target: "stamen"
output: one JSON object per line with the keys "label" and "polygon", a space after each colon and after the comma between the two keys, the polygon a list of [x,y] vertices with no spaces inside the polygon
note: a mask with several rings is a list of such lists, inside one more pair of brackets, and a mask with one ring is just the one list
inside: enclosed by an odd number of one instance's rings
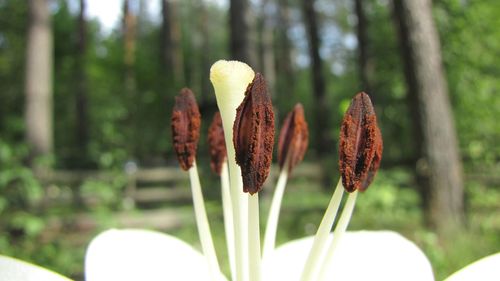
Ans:
{"label": "stamen", "polygon": [[355,204],[358,191],[365,191],[368,187],[377,171],[380,164],[382,151],[382,137],[376,121],[375,111],[368,95],[362,92],[357,94],[353,99],[349,107],[344,116],[341,128],[339,151],[339,163],[342,180],[345,189],[350,193],[340,219],[334,231],[333,238],[321,266],[319,280],[326,278],[326,270],[331,264],[335,250],[345,232],[350,220]]}
{"label": "stamen", "polygon": [[197,169],[195,160],[192,167],[188,170],[191,184],[191,188],[195,213],[196,221],[200,239],[201,244],[203,252],[209,264],[209,268],[211,275],[211,279],[215,281],[219,279],[220,273],[220,269],[215,250],[206,211]]}
{"label": "stamen", "polygon": [[210,230],[205,207],[195,159],[197,144],[199,140],[199,134],[201,119],[197,103],[191,90],[187,88],[183,88],[176,100],[172,115],[172,133],[174,146],[181,168],[188,171],[190,179],[193,202],[196,221],[200,240],[203,252],[207,260],[212,280],[218,280],[220,274],[220,270]]}
{"label": "stamen", "polygon": [[284,120],[280,133],[278,144],[278,161],[281,171],[274,193],[268,217],[266,228],[264,243],[264,257],[274,250],[275,246],[276,234],[279,218],[279,212],[288,177],[294,167],[302,161],[308,146],[308,127],[305,119],[302,105],[300,103],[295,105],[294,109],[288,114]]}
{"label": "stamen", "polygon": [[200,132],[201,117],[194,95],[191,90],[187,88],[183,88],[180,92],[179,96],[176,97],[176,101],[173,109],[171,126],[173,139],[173,146],[179,161],[181,168],[186,171],[191,167],[194,161],[198,142],[200,136]]}
{"label": "stamen", "polygon": [[261,189],[264,182],[268,176],[272,160],[272,155],[274,143],[274,113],[272,108],[271,99],[267,91],[267,87],[264,79],[262,75],[257,73],[252,81],[247,88],[244,99],[237,109],[236,118],[233,127],[233,143],[235,147],[236,157],[236,162],[241,168],[243,183],[243,191],[249,193],[248,227],[249,235],[249,281],[260,281],[261,277],[260,263],[261,265],[259,208],[258,193]]}
{"label": "stamen", "polygon": [[264,238],[264,242],[263,255],[264,258],[271,254],[275,247],[275,243],[278,223],[279,219],[279,213],[283,196],[287,181],[288,177],[288,169],[286,168],[281,170],[274,192],[268,217],[266,226],[266,230]]}
{"label": "stamen", "polygon": [[212,122],[208,130],[208,140],[210,156],[210,164],[211,168],[216,174],[220,176],[222,168],[222,163],[226,161],[227,156],[227,152],[226,145],[224,139],[224,133],[221,116],[219,112],[215,112]]}
{"label": "stamen", "polygon": [[327,251],[321,267],[319,278],[318,280],[321,281],[325,280],[326,276],[327,269],[332,266],[332,260],[334,256],[335,251],[338,245],[346,231],[346,229],[351,219],[355,204],[358,193],[357,189],[356,191],[350,193],[347,200],[339,220],[337,225],[333,233],[333,238]]}
{"label": "stamen", "polygon": [[257,73],[245,92],[245,98],[237,109],[236,117],[233,129],[234,133],[233,137],[233,141],[235,148],[237,164],[241,167],[243,179],[243,191],[254,194],[258,192],[269,175],[274,144],[274,114],[271,101],[264,78],[260,73]]}
{"label": "stamen", "polygon": [[[304,112],[302,104],[298,103],[291,112],[290,111],[284,120],[283,125],[280,131],[280,135],[278,145],[278,162],[281,169],[287,168],[290,172],[296,165],[302,161],[308,146],[308,137],[309,135],[307,123],[305,119]],[[285,167],[285,161],[288,156],[290,163],[287,163],[287,167]]]}
{"label": "stamen", "polygon": [[344,190],[341,180],[339,179],[333,195],[323,217],[314,239],[312,247],[303,269],[302,275],[300,281],[315,281],[321,266],[320,262],[324,256],[326,243],[329,237],[329,234],[335,220],[342,198]]}
{"label": "stamen", "polygon": [[364,191],[370,184],[380,164],[383,145],[380,130],[377,125],[377,121],[374,109],[369,96],[365,93],[361,92],[354,97],[349,107],[344,116],[340,132],[339,151],[339,163],[343,184],[348,192],[352,192],[356,190]]}
{"label": "stamen", "polygon": [[249,219],[248,223],[249,235],[249,280],[252,281],[261,281],[261,257],[260,234],[259,211],[259,201],[258,192],[252,195],[248,195],[249,199]]}

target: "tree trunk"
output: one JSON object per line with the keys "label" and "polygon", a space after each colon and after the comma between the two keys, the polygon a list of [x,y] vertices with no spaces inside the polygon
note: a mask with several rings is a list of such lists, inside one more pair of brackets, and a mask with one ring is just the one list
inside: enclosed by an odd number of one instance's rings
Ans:
{"label": "tree trunk", "polygon": [[124,47],[124,54],[125,76],[125,89],[128,94],[132,95],[135,91],[135,77],[134,73],[135,55],[135,48],[136,26],[136,18],[134,14],[130,11],[130,7],[129,0],[124,0],[123,13],[123,25]]}
{"label": "tree trunk", "polygon": [[30,0],[29,5],[30,12],[27,43],[25,93],[26,94],[25,107],[26,136],[27,142],[31,149],[31,158],[41,156],[49,155],[53,149],[53,131],[52,108],[52,80],[53,48],[51,22],[50,17],[49,4],[49,0]]}
{"label": "tree trunk", "polygon": [[124,79],[123,83],[126,105],[128,108],[126,119],[127,125],[127,130],[126,134],[128,138],[127,149],[131,156],[134,157],[140,154],[142,139],[138,133],[140,130],[140,123],[138,111],[139,111],[140,97],[137,93],[136,77],[134,67],[135,69],[136,34],[137,20],[136,16],[130,9],[130,0],[124,0],[123,5],[123,20],[122,24],[123,36],[124,64]]}
{"label": "tree trunk", "polygon": [[174,88],[183,86],[184,82],[184,68],[181,41],[181,35],[179,22],[176,18],[177,3],[171,0],[162,0],[162,30],[161,35],[162,59],[166,75],[171,77],[176,86]]}
{"label": "tree trunk", "polygon": [[[178,30],[179,54],[183,63],[183,78],[184,78],[182,87],[189,85],[196,94],[199,94],[199,89],[196,83],[196,76],[199,72],[199,68],[196,64],[196,46],[199,42],[196,32],[196,22],[195,18],[199,17],[194,9],[194,4],[198,0],[191,0],[187,1],[183,1],[183,18],[194,19],[192,20],[186,21],[180,26],[181,19],[177,18],[175,20],[177,27],[173,29]],[[174,13],[180,16],[179,12]],[[177,8],[181,9],[180,4]]]}
{"label": "tree trunk", "polygon": [[251,18],[248,0],[230,0],[229,22],[230,28],[230,51],[231,59],[237,60],[245,62],[254,68],[256,60],[252,51],[250,38],[251,30],[250,24]]}
{"label": "tree trunk", "polygon": [[163,32],[165,36],[165,57],[169,59],[168,63],[174,77],[175,86],[180,87],[184,86],[184,62],[182,54],[181,37],[181,28],[177,16],[177,2],[170,0],[162,0],[163,22]]}
{"label": "tree trunk", "polygon": [[325,82],[322,67],[322,61],[319,54],[320,42],[318,31],[318,26],[316,19],[313,0],[302,0],[304,16],[307,30],[309,49],[309,53],[311,61],[312,75],[312,85],[313,89],[315,113],[314,129],[317,153],[318,156],[324,155],[331,150],[330,148],[328,115],[329,115],[325,92]]}
{"label": "tree trunk", "polygon": [[409,90],[410,99],[415,100],[418,112],[419,127],[422,138],[421,152],[422,158],[418,162],[417,171],[427,184],[423,189],[426,202],[426,217],[429,224],[443,234],[456,229],[462,227],[464,219],[462,166],[459,155],[456,132],[443,68],[438,34],[432,16],[431,0],[412,1],[408,0],[394,0],[394,12],[399,28],[403,57],[405,64],[405,72]]}
{"label": "tree trunk", "polygon": [[206,104],[211,98],[213,101],[213,95],[210,95],[211,85],[209,80],[209,76],[205,74],[210,72],[211,61],[210,60],[210,44],[209,23],[210,25],[209,17],[206,5],[207,4],[200,0],[199,7],[199,13],[200,17],[198,22],[201,33],[201,50],[203,50],[201,53],[201,75],[199,76],[201,89],[201,94],[200,92],[201,100],[201,104]]}
{"label": "tree trunk", "polygon": [[373,74],[372,64],[370,63],[370,59],[368,51],[368,36],[367,32],[368,24],[363,2],[363,0],[355,0],[355,10],[357,18],[357,26],[358,52],[358,67],[359,75],[361,82],[362,90],[368,93],[374,102],[376,99],[374,93],[372,92],[371,81]]}
{"label": "tree trunk", "polygon": [[170,9],[170,5],[169,0],[161,0],[162,14],[162,25],[160,42],[161,44],[161,52],[160,52],[162,60],[162,65],[164,69],[167,76],[170,76],[173,69],[173,55],[171,23]]}
{"label": "tree trunk", "polygon": [[268,88],[272,96],[274,96],[275,90],[275,64],[273,43],[274,39],[273,32],[270,21],[270,16],[267,14],[269,10],[268,8],[269,2],[268,0],[262,0],[260,8],[260,12],[258,26],[259,39],[258,42],[258,56],[259,60],[258,67],[258,71],[262,73],[266,80]]}
{"label": "tree trunk", "polygon": [[284,110],[286,112],[293,107],[295,99],[295,75],[292,63],[292,45],[288,36],[288,32],[290,28],[290,9],[288,0],[278,0],[278,11],[276,33],[276,44],[275,51],[276,61],[275,65],[276,73],[276,95],[284,98],[277,98],[285,105]]}
{"label": "tree trunk", "polygon": [[85,65],[87,48],[86,35],[85,4],[85,0],[80,0],[80,9],[78,19],[78,30],[76,62],[76,75],[77,81],[75,107],[76,105],[76,137],[78,148],[78,156],[75,158],[79,160],[79,167],[87,165],[88,145],[89,134],[88,131],[88,107],[87,84],[87,78]]}
{"label": "tree trunk", "polygon": [[146,28],[148,25],[149,18],[148,11],[148,4],[150,4],[150,1],[142,0],[138,0],[138,4],[137,21],[136,26],[137,34],[141,35],[147,33],[147,29]]}

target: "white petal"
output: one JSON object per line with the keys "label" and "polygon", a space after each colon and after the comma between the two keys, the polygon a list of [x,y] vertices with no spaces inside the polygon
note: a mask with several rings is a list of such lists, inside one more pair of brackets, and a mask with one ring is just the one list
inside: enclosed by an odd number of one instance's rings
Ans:
{"label": "white petal", "polygon": [[500,253],[496,253],[498,254],[491,255],[481,259],[463,268],[452,275],[444,281],[473,281],[478,280],[487,281],[500,280]]}
{"label": "white petal", "polygon": [[[413,243],[397,233],[389,231],[358,231],[346,233],[340,243],[332,263],[327,273],[327,280],[382,280],[387,281],[391,280],[398,281],[403,280],[408,281],[412,280],[419,281],[434,280],[431,264],[422,251]],[[285,280],[290,281],[299,280],[307,256],[312,245],[313,237],[307,237],[302,239],[292,241],[281,246],[272,254],[268,260],[264,260],[264,280],[268,281],[275,280]]]}
{"label": "white petal", "polygon": [[36,265],[10,257],[0,255],[0,280],[27,281],[36,281],[40,280],[47,281],[66,281],[71,280],[56,273]]}
{"label": "white petal", "polygon": [[[85,276],[87,281],[131,280],[209,280],[209,272],[206,259],[202,254],[194,249],[188,244],[172,236],[153,231],[128,229],[126,230],[109,230],[100,234],[92,240],[87,250],[85,261]],[[226,280],[222,275],[220,280]]]}

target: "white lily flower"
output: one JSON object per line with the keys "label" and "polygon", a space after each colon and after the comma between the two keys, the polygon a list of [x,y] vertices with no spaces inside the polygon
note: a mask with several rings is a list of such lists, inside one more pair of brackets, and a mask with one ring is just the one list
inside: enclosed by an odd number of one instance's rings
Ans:
{"label": "white lily flower", "polygon": [[[430,263],[424,253],[412,242],[395,232],[389,231],[356,231],[345,233],[336,250],[334,258],[328,267],[324,280],[395,280],[417,281],[434,280],[432,268]],[[313,237],[311,236],[286,243],[280,247],[270,256],[269,260],[264,260],[264,272],[265,280],[298,280],[313,242]]]}
{"label": "white lily flower", "polygon": [[[201,253],[188,244],[172,236],[154,231],[129,229],[125,230],[108,230],[98,235],[90,244],[86,254],[85,277],[86,281],[113,280],[210,280],[208,267]],[[341,261],[336,268],[332,267],[328,274],[328,280],[433,280],[432,270],[429,261],[417,246],[397,233],[389,231],[361,231],[346,233],[337,250],[337,258]],[[274,253],[263,261],[263,280],[269,281],[278,280],[297,280],[300,268],[312,243],[312,236],[286,243],[276,249]],[[13,258],[0,255],[0,281],[65,281],[72,280],[47,269]],[[500,252],[472,263],[444,280],[453,281],[497,280],[500,275]],[[220,280],[227,280],[222,275]]]}
{"label": "white lily flower", "polygon": [[[95,237],[88,247],[85,260],[85,279],[93,281],[126,280],[209,280],[210,272],[205,257],[191,246],[175,237],[158,232],[138,229],[118,230],[113,229],[104,232]],[[221,275],[219,281],[228,280]]]}
{"label": "white lily flower", "polygon": [[466,266],[445,279],[445,281],[471,281],[475,280],[488,281],[500,280],[500,252],[495,254],[485,257]]}
{"label": "white lily flower", "polygon": [[[95,238],[91,243],[87,251],[85,271],[87,281],[122,280],[210,280],[209,270],[201,253],[195,250],[188,244],[174,237],[157,232],[141,230],[108,230]],[[434,280],[431,264],[421,250],[413,243],[395,232],[387,231],[360,231],[346,233],[341,241],[336,253],[336,259],[327,273],[326,280],[392,280],[396,281],[405,280],[425,281]],[[267,258],[263,260],[263,273],[262,280],[268,281],[281,280],[294,281],[299,280],[302,268],[313,241],[312,236],[286,243],[279,247]],[[226,280],[222,275],[220,280]]]}
{"label": "white lily flower", "polygon": [[0,281],[37,281],[41,280],[46,281],[68,281],[71,280],[59,274],[44,268],[27,262],[10,257],[0,255]]}
{"label": "white lily flower", "polygon": [[[227,200],[223,200],[224,211],[228,213],[225,232],[231,236],[228,243],[231,273],[229,278],[221,273],[210,234],[209,222],[204,209],[201,188],[195,166],[189,170],[193,191],[196,217],[203,253],[197,250],[187,243],[175,237],[155,231],[134,229],[108,230],[100,234],[92,240],[88,247],[85,259],[85,277],[86,281],[131,280],[262,281],[286,280],[291,281],[344,280],[401,280],[430,281],[434,280],[431,264],[425,255],[416,245],[399,234],[391,231],[365,231],[349,232],[345,231],[354,207],[357,191],[351,193],[334,232],[330,234],[343,193],[341,180],[327,209],[327,213],[320,225],[317,235],[288,242],[276,248],[271,240],[263,259],[260,250],[259,211],[257,192],[253,195],[244,194],[241,168],[235,163],[235,148],[233,144],[233,124],[236,117],[236,108],[242,103],[247,86],[253,81],[255,75],[252,69],[244,63],[232,61],[219,61],[212,66],[210,77],[214,87],[222,119],[227,149],[227,162],[223,166],[222,178],[223,194]],[[70,280],[62,276],[40,267],[0,255],[0,280],[25,281],[37,280],[50,281]],[[477,280],[492,273],[499,277],[500,253],[473,264],[449,278],[447,281]],[[355,110],[372,114],[365,101],[369,97],[365,94],[357,97],[364,103]],[[378,141],[381,133],[376,130],[372,140]],[[264,111],[251,111],[245,111],[260,116]],[[239,121],[246,126],[249,120]],[[365,184],[367,179],[361,179],[360,184]],[[277,225],[277,216],[272,221]],[[269,240],[275,239],[272,232]],[[276,227],[270,227],[271,231],[276,231]],[[376,152],[381,153],[380,146]],[[185,101],[184,108],[189,104]],[[255,101],[262,102],[262,98]]]}

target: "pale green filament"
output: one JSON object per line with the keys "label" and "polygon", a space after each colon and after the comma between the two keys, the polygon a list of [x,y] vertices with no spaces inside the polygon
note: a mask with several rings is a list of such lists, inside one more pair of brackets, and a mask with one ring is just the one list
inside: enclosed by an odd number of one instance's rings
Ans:
{"label": "pale green filament", "polygon": [[192,167],[188,171],[190,179],[193,202],[195,215],[201,244],[203,252],[208,262],[212,281],[218,280],[218,276],[220,276],[220,269],[216,254],[210,229],[205,208],[204,201],[201,188],[196,163],[194,160]]}
{"label": "pale green filament", "polygon": [[355,190],[354,192],[350,193],[346,202],[345,206],[343,210],[338,223],[335,229],[333,234],[333,238],[327,251],[324,259],[322,263],[319,278],[318,280],[322,281],[325,280],[328,267],[332,266],[332,259],[334,257],[334,253],[338,245],[346,231],[346,229],[350,221],[356,201],[356,199],[359,191]]}
{"label": "pale green filament", "polygon": [[249,232],[249,279],[251,281],[261,281],[261,262],[260,239],[259,214],[259,201],[258,192],[252,195],[248,195],[249,205],[249,218],[248,222],[249,222],[248,228]]}
{"label": "pale green filament", "polygon": [[279,219],[279,213],[283,196],[287,181],[288,177],[288,169],[286,163],[281,171],[274,193],[267,221],[265,234],[264,239],[263,257],[266,257],[271,254],[275,247],[275,243],[278,223]]}
{"label": "pale green filament", "polygon": [[325,213],[318,229],[310,252],[303,269],[302,275],[300,281],[316,281],[316,277],[320,268],[320,261],[322,260],[325,253],[325,248],[329,235],[331,229],[335,220],[341,200],[343,195],[344,189],[342,185],[341,179],[339,179],[338,183]]}

